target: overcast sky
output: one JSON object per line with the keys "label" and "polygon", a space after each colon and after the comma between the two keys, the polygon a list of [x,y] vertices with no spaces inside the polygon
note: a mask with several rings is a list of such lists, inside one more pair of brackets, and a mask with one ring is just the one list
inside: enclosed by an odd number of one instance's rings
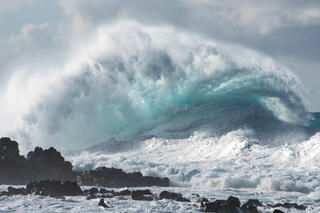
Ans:
{"label": "overcast sky", "polygon": [[31,63],[39,66],[45,64],[50,68],[50,64],[63,62],[68,51],[76,43],[89,36],[91,32],[100,26],[116,20],[134,20],[149,25],[172,25],[190,32],[198,33],[204,36],[245,46],[269,55],[277,61],[288,67],[300,78],[308,93],[309,107],[310,111],[320,111],[320,28],[320,0],[305,1],[297,0],[244,0],[240,1],[228,0],[138,0],[25,0],[0,0],[0,84],[0,89],[4,90],[8,80],[19,66],[27,66]]}

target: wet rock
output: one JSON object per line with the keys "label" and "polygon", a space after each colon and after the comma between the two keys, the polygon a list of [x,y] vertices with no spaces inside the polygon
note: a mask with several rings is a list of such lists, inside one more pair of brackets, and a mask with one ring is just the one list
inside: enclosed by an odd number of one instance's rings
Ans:
{"label": "wet rock", "polygon": [[33,151],[29,152],[27,156],[27,160],[30,172],[32,175],[30,179],[31,181],[38,180],[48,180],[46,179],[65,181],[74,181],[77,174],[73,171],[73,167],[71,163],[65,160],[61,153],[52,147],[44,151],[41,147],[36,147]]}
{"label": "wet rock", "polygon": [[98,206],[100,206],[106,208],[110,208],[108,205],[107,206],[104,200],[105,199],[100,199],[99,204],[98,202]]}
{"label": "wet rock", "polygon": [[175,193],[166,191],[162,191],[159,196],[159,199],[170,199],[175,200],[181,202],[190,202],[190,200],[181,196],[183,195],[179,193]]}
{"label": "wet rock", "polygon": [[21,184],[25,184],[27,183],[28,175],[29,175],[28,171],[26,171],[27,166],[27,162],[25,158],[19,154],[18,144],[16,141],[12,141],[10,138],[4,137],[5,138],[0,138],[0,184],[6,184],[11,185],[11,184],[15,185]]}
{"label": "wet rock", "polygon": [[19,150],[17,142],[5,137],[0,139],[0,184],[17,185],[22,185],[26,184],[31,181],[51,179],[64,181],[69,180],[75,180],[76,174],[72,169],[72,164],[69,162],[64,160],[60,153],[53,148],[46,150],[38,147],[33,151],[28,154],[27,158],[19,154]]}
{"label": "wet rock", "polygon": [[278,203],[274,205],[270,205],[270,204],[267,206],[274,208],[281,207],[288,208],[286,209],[294,208],[298,210],[306,210],[307,208],[307,207],[303,205],[299,205],[296,203]]}
{"label": "wet rock", "polygon": [[99,193],[99,190],[98,189],[94,187],[95,188],[91,188],[89,189],[83,190],[83,193],[87,195],[94,195]]}
{"label": "wet rock", "polygon": [[111,193],[115,191],[110,191],[103,188],[101,188],[99,192],[102,194]]}
{"label": "wet rock", "polygon": [[226,201],[226,205],[231,206],[233,206],[240,207],[241,203],[239,199],[238,198],[233,196],[229,196],[227,200]]}
{"label": "wet rock", "polygon": [[241,210],[242,210],[247,213],[258,213],[258,211],[257,207],[262,207],[263,205],[259,200],[255,199],[249,199],[248,201],[241,206]]}
{"label": "wet rock", "polygon": [[92,186],[97,185],[106,187],[111,188],[134,187],[160,186],[169,186],[169,179],[167,178],[152,177],[148,176],[144,176],[139,172],[129,173],[125,173],[122,169],[99,167],[94,170],[78,172],[76,180],[79,185],[88,185]]}
{"label": "wet rock", "polygon": [[130,196],[132,192],[130,190],[126,189],[119,192],[120,197],[121,196]]}
{"label": "wet rock", "polygon": [[98,198],[98,196],[94,194],[90,194],[85,198],[88,200],[94,199]]}
{"label": "wet rock", "polygon": [[9,196],[9,193],[6,191],[1,191],[0,193],[0,197],[3,196]]}
{"label": "wet rock", "polygon": [[244,207],[250,206],[251,205],[259,207],[262,207],[263,205],[259,200],[255,199],[249,199],[248,201],[243,204],[241,208]]}
{"label": "wet rock", "polygon": [[64,181],[66,182],[56,181],[46,180],[44,181],[35,181],[28,184],[27,185],[26,190],[28,194],[32,194],[33,193],[39,195],[49,196],[53,197],[60,196],[74,196],[83,195],[83,192],[76,182]]}
{"label": "wet rock", "polygon": [[13,195],[27,195],[27,192],[25,188],[16,188],[9,186],[8,189],[8,195],[12,196]]}
{"label": "wet rock", "polygon": [[200,206],[201,208],[205,207],[208,202],[209,204],[209,200],[207,198],[203,197],[199,199],[198,202],[200,202]]}
{"label": "wet rock", "polygon": [[134,200],[142,200],[149,201],[153,200],[153,195],[150,190],[146,189],[148,190],[136,190],[131,192],[131,198]]}
{"label": "wet rock", "polygon": [[91,190],[90,188],[88,192],[91,194],[95,194],[99,193],[99,190],[96,188],[91,188]]}
{"label": "wet rock", "polygon": [[93,186],[97,185],[111,188],[134,187],[161,186],[165,187],[169,185],[169,179],[149,176],[143,176],[140,172],[126,173],[120,169],[101,167],[89,171],[75,172],[71,163],[65,160],[61,153],[52,147],[48,149],[44,149],[37,147],[32,151],[28,153],[27,158],[19,154],[18,143],[6,137],[4,138],[0,138],[0,184],[15,185],[24,185],[33,181],[49,180],[66,181],[76,181],[80,185],[84,185]]}
{"label": "wet rock", "polygon": [[203,197],[204,198],[200,198],[199,201],[200,202],[209,203],[209,200],[207,198]]}
{"label": "wet rock", "polygon": [[207,212],[215,212],[232,213],[238,213],[240,208],[240,204],[241,204],[239,199],[235,197],[231,196],[226,200],[217,200],[213,202],[209,203],[206,204],[204,211]]}

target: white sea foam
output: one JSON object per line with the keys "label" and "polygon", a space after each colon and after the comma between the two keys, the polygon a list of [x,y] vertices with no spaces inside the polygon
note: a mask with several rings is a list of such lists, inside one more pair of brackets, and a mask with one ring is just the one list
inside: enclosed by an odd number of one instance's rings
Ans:
{"label": "white sea foam", "polygon": [[[191,137],[184,139],[170,139],[154,138],[141,141],[137,147],[127,150],[123,150],[116,151],[115,149],[110,153],[102,151],[108,147],[101,144],[100,151],[84,151],[68,157],[77,169],[89,169],[101,166],[115,167],[122,168],[127,171],[140,171],[145,175],[153,175],[169,177],[175,186],[187,186],[217,189],[222,188],[243,188],[254,189],[257,191],[276,191],[299,192],[307,194],[319,190],[320,183],[319,164],[320,157],[318,148],[320,133],[318,133],[309,140],[296,144],[284,145],[273,147],[259,144],[258,142],[250,139],[252,133],[248,130],[238,130],[227,133],[221,137],[209,137],[204,133],[194,133]],[[130,142],[126,142],[121,145],[125,146]],[[95,149],[99,150],[97,146]]]}

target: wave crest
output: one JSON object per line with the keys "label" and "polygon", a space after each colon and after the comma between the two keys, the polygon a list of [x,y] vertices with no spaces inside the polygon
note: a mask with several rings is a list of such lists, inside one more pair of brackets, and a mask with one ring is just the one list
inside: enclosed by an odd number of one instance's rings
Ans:
{"label": "wave crest", "polygon": [[253,129],[258,138],[271,138],[268,143],[288,130],[305,132],[310,118],[298,93],[299,84],[295,76],[266,56],[247,49],[210,40],[165,26],[157,28],[147,27],[131,22],[121,22],[99,29],[94,39],[80,48],[83,52],[77,54],[65,68],[56,72],[60,81],[48,81],[48,90],[43,92],[38,102],[24,117],[24,123],[20,131],[29,136],[19,140],[30,139],[34,144],[51,145],[69,149],[84,147],[112,138],[120,139],[151,135],[174,138],[188,137],[197,130],[208,130],[213,135],[221,135],[236,129],[245,128]]}

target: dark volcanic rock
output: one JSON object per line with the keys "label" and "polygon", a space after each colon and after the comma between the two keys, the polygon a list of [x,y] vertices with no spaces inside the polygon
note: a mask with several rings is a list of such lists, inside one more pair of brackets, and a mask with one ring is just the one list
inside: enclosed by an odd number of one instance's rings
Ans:
{"label": "dark volcanic rock", "polygon": [[267,205],[274,208],[281,207],[288,208],[286,209],[294,208],[298,210],[306,210],[307,208],[307,207],[303,205],[299,205],[296,203],[278,203],[274,205]]}
{"label": "dark volcanic rock", "polygon": [[208,203],[210,201],[206,198],[204,197],[202,198],[198,201]]}
{"label": "dark volcanic rock", "polygon": [[239,199],[235,197],[231,196],[226,200],[217,200],[213,202],[209,203],[206,204],[204,211],[207,212],[215,212],[232,213],[238,213],[240,209],[240,204],[241,204]]}
{"label": "dark volcanic rock", "polygon": [[13,195],[27,195],[27,192],[25,188],[16,188],[9,186],[8,189],[8,195],[12,196]]}
{"label": "dark volcanic rock", "polygon": [[15,141],[13,141],[9,138],[0,138],[0,184],[17,185],[22,184],[26,184],[31,181],[40,180],[44,180],[48,179],[65,181],[68,180],[70,181],[75,180],[75,173],[72,169],[72,164],[64,159],[59,152],[58,152],[53,148],[47,149],[49,150],[44,150],[38,147],[32,152],[29,152],[27,159],[19,154],[18,143]]}
{"label": "dark volcanic rock", "polygon": [[9,196],[9,193],[6,191],[1,191],[0,193],[0,197],[3,196]]}
{"label": "dark volcanic rock", "polygon": [[64,182],[47,180],[43,180],[45,181],[37,181],[27,184],[26,189],[27,193],[30,194],[35,193],[33,194],[48,196],[54,197],[65,196],[74,196],[83,195],[83,193],[81,189],[77,184],[76,182],[72,182],[68,181]]}
{"label": "dark volcanic rock", "polygon": [[175,193],[166,191],[162,191],[159,196],[159,199],[170,199],[182,202],[190,202],[190,200],[181,196],[183,195],[179,193]]}
{"label": "dark volcanic rock", "polygon": [[245,203],[243,204],[241,208],[244,207],[250,206],[251,205],[259,207],[262,207],[263,205],[259,200],[255,199],[250,199]]}
{"label": "dark volcanic rock", "polygon": [[241,210],[242,210],[247,213],[258,213],[258,211],[257,207],[262,207],[263,205],[259,200],[255,199],[249,199],[248,201],[241,206]]}
{"label": "dark volcanic rock", "polygon": [[28,153],[27,158],[28,163],[30,171],[32,175],[31,180],[48,180],[46,179],[65,181],[71,181],[75,180],[75,173],[72,169],[73,167],[71,163],[67,161],[62,157],[61,153],[52,147],[44,151],[41,147],[36,147],[35,150]]}
{"label": "dark volcanic rock", "polygon": [[285,213],[283,211],[276,209],[272,212],[275,213]]}
{"label": "dark volcanic rock", "polygon": [[12,141],[11,139],[7,137],[4,137],[0,139],[0,153],[1,159],[15,159],[19,157],[20,156],[19,154],[18,143],[16,141]]}
{"label": "dark volcanic rock", "polygon": [[1,138],[0,141],[0,184],[25,184],[27,181],[29,174],[26,170],[27,166],[27,162],[25,158],[24,157],[19,155],[18,143],[15,141],[13,141],[9,138]]}
{"label": "dark volcanic rock", "polygon": [[143,176],[140,172],[126,173],[120,169],[101,167],[89,171],[77,172],[73,171],[73,167],[71,163],[65,160],[61,153],[52,147],[48,149],[44,149],[37,147],[32,151],[28,153],[27,158],[19,154],[18,143],[8,138],[0,138],[0,184],[17,185],[23,185],[33,181],[49,180],[66,181],[74,181],[76,180],[79,185],[86,185],[91,186],[98,185],[112,188],[129,187],[163,186],[164,187],[169,186],[169,179],[149,176]]}
{"label": "dark volcanic rock", "polygon": [[142,200],[149,201],[153,200],[152,194],[153,195],[150,190],[146,189],[148,190],[140,190],[132,191],[131,194],[131,198],[134,200]]}
{"label": "dark volcanic rock", "polygon": [[127,196],[131,195],[132,192],[130,190],[126,189],[121,191],[118,193],[120,196]]}
{"label": "dark volcanic rock", "polygon": [[169,178],[163,178],[146,176],[142,176],[142,174],[138,172],[130,173],[125,173],[122,169],[99,167],[94,170],[79,172],[76,179],[79,185],[92,185],[90,186],[97,185],[112,188],[131,187],[135,187],[158,186],[169,186]]}
{"label": "dark volcanic rock", "polygon": [[102,187],[99,191],[101,194],[110,193],[113,191],[109,191],[103,188]]}
{"label": "dark volcanic rock", "polygon": [[95,194],[99,193],[99,190],[96,188],[92,188],[88,190],[89,194]]}
{"label": "dark volcanic rock", "polygon": [[111,207],[107,206],[104,200],[105,199],[101,199],[98,204],[98,206],[101,206],[105,208],[109,208]]}

